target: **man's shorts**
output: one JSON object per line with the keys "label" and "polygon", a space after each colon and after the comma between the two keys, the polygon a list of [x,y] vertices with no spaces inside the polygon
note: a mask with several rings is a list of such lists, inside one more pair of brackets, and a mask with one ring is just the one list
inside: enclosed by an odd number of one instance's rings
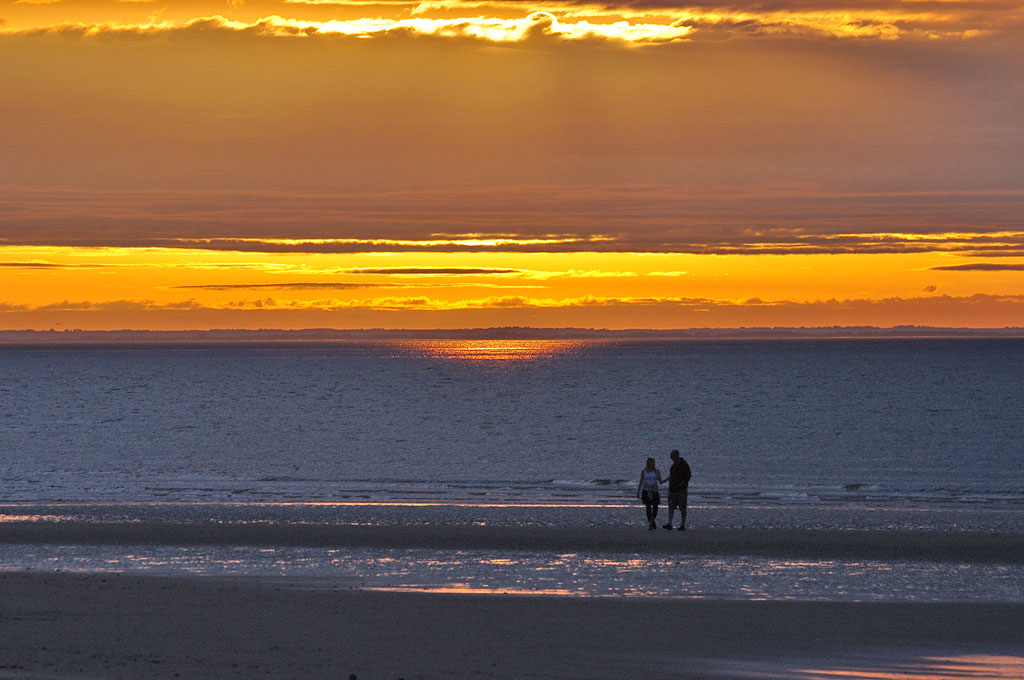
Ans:
{"label": "man's shorts", "polygon": [[685,510],[687,505],[687,488],[677,492],[668,492],[668,507],[671,509],[676,509]]}

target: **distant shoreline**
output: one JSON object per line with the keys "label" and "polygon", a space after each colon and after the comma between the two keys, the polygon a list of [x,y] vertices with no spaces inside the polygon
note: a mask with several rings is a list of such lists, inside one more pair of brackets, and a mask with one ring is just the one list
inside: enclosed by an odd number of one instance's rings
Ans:
{"label": "distant shoreline", "polygon": [[0,331],[0,345],[73,345],[194,343],[199,344],[238,343],[323,342],[405,340],[694,340],[702,341],[731,340],[968,339],[1024,339],[1024,327],[986,328],[960,328],[917,326],[874,327],[866,326],[834,327],[780,327],[661,329],[622,329],[501,327],[454,329],[349,329],[255,330],[233,329],[195,330],[14,330]]}

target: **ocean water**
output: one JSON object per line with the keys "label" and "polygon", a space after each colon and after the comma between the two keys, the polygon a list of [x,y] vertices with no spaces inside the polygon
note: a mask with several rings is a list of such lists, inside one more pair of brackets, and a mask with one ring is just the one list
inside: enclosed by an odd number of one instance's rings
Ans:
{"label": "ocean water", "polygon": [[[0,519],[174,521],[603,525],[644,524],[633,493],[645,458],[652,455],[667,475],[669,449],[678,448],[692,467],[689,526],[1022,532],[1024,521],[1024,340],[922,340],[726,341],[412,341],[236,345],[3,347],[0,356]],[[0,569],[52,565],[52,556],[8,545],[0,555]],[[818,564],[828,593],[840,585],[859,588],[843,568]],[[1001,581],[999,600],[1021,597],[1019,568]],[[737,591],[734,585],[702,581],[699,592]],[[587,592],[615,592],[610,576]],[[105,555],[129,570],[146,563]],[[87,550],[61,566],[90,564]],[[254,574],[265,564],[252,556],[242,562]],[[574,589],[572,571],[554,591]],[[439,580],[424,572],[404,584]],[[211,552],[197,564],[219,564]]]}
{"label": "ocean water", "polygon": [[4,500],[23,502],[182,501],[329,501],[351,498],[518,503],[629,500],[646,457],[652,455],[667,474],[669,449],[679,448],[694,470],[693,502],[720,506],[790,504],[851,504],[910,507],[961,506],[1024,508],[1024,340],[839,341],[752,342],[393,342],[268,346],[0,348],[0,488]]}

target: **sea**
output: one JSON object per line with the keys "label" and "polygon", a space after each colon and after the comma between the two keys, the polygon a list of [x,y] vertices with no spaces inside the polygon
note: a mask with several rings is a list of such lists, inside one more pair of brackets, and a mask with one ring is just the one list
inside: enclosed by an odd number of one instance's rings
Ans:
{"label": "sea", "polygon": [[[1024,533],[1024,339],[924,339],[780,340],[441,340],[0,346],[0,521],[342,524],[468,525],[631,527],[647,531],[643,510],[634,497],[647,456],[667,475],[670,449],[678,449],[692,468],[687,529],[764,529]],[[56,570],[283,578],[329,587],[609,596],[882,601],[1024,602],[1024,571],[1019,563],[966,564],[901,561],[803,560],[689,555],[676,559],[621,553],[246,546],[112,546],[0,544],[0,570]]]}

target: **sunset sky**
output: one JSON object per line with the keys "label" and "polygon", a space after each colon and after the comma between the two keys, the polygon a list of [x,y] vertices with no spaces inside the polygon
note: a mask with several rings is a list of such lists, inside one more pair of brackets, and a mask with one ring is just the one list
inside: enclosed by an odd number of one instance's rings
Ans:
{"label": "sunset sky", "polygon": [[628,0],[597,2],[338,0],[0,0],[0,329],[439,328],[510,326],[629,328],[873,325],[1024,326],[1024,0]]}

